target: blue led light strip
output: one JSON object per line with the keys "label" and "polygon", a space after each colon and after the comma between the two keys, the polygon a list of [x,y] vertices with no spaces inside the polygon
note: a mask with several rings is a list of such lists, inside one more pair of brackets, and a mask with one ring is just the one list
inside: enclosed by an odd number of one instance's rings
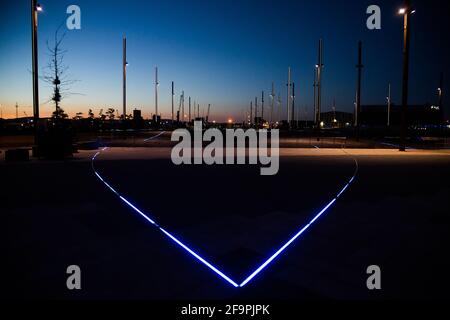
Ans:
{"label": "blue led light strip", "polygon": [[148,138],[143,141],[146,142],[150,140],[156,139],[157,138],[166,132],[164,131],[154,136]]}
{"label": "blue led light strip", "polygon": [[[91,166],[97,178],[101,181],[115,194],[124,202],[145,219],[153,225],[157,227],[161,232],[205,265],[226,281],[235,287],[243,287],[251,281],[257,275],[263,270],[298,238],[321,216],[328,210],[345,191],[354,180],[357,174],[359,168],[357,160],[353,158],[356,168],[352,177],[349,181],[337,195],[334,199],[333,199],[306,225],[271,256],[254,271],[239,285],[229,277],[206,260],[170,233],[158,225],[155,221],[151,219],[144,213],[129,201],[122,196],[103,179],[99,173],[95,170],[94,161],[101,152],[97,152],[92,158]],[[150,138],[155,138],[163,134],[163,132],[158,135]],[[107,150],[106,146],[102,151]],[[344,149],[343,151],[348,154]]]}
{"label": "blue led light strip", "polygon": [[188,247],[168,232],[162,228],[158,228],[166,235],[178,244],[187,251],[204,264],[216,273],[235,287],[236,287],[240,286],[222,272],[208,262]]}
{"label": "blue led light strip", "polygon": [[302,234],[324,213],[330,208],[343,193],[353,181],[357,174],[358,170],[358,164],[355,158],[356,168],[354,174],[347,184],[343,188],[334,199],[331,200],[313,219],[296,234],[289,240],[276,252],[270,257],[241,283],[239,287],[243,287],[249,282],[278,256],[289,246]]}
{"label": "blue led light strip", "polygon": [[[106,182],[96,170],[95,171],[94,161],[101,152],[97,152],[92,158],[92,168],[95,174],[99,179],[101,181],[112,191],[124,202],[135,211],[140,214],[143,218],[158,228],[161,232],[172,240],[188,252],[199,261],[205,265],[212,270],[222,278],[235,287],[238,287],[239,285],[226,275],[222,272],[183,243],[174,236],[159,226],[155,221],[150,218],[144,213],[124,197],[122,196]],[[101,150],[105,150],[108,148],[104,148]]]}

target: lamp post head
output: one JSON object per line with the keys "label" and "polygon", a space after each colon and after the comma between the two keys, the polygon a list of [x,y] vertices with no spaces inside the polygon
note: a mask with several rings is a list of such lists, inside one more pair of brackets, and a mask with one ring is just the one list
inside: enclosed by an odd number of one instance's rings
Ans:
{"label": "lamp post head", "polygon": [[412,14],[413,14],[417,11],[414,9],[409,8],[405,7],[403,7],[399,9],[398,12],[399,15]]}
{"label": "lamp post head", "polygon": [[37,4],[35,9],[37,10],[35,11],[42,12],[43,10],[43,8],[42,7],[39,3]]}

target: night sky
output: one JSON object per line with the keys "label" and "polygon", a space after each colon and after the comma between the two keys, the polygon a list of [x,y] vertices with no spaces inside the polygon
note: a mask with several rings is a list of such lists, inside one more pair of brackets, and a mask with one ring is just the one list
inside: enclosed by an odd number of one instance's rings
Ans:
{"label": "night sky", "polygon": [[[195,1],[181,0],[165,1],[41,0],[44,12],[39,15],[40,74],[49,60],[45,40],[51,40],[56,29],[67,18],[66,7],[72,4],[80,5],[82,13],[82,30],[67,31],[63,46],[67,51],[65,60],[73,80],[79,80],[70,90],[74,94],[63,100],[62,107],[72,116],[78,111],[86,113],[89,107],[97,113],[100,108],[122,108],[122,36],[126,34],[128,41],[128,109],[140,108],[147,117],[154,109],[154,66],[159,66],[160,82],[160,106],[164,118],[170,115],[170,82],[175,81],[177,106],[181,90],[201,104],[201,109],[212,103],[212,120],[223,120],[230,117],[240,121],[251,100],[265,90],[268,107],[271,82],[275,81],[276,91],[281,93],[284,106],[286,102],[287,67],[291,65],[296,86],[296,105],[301,106],[303,118],[307,107],[309,118],[312,118],[314,65],[317,61],[317,46],[319,38],[324,38],[323,110],[330,110],[335,98],[337,110],[352,111],[356,84],[357,42],[363,40],[363,77],[362,104],[385,104],[388,83],[392,82],[393,102],[400,103],[401,86],[403,18],[395,14],[403,1],[261,1]],[[445,98],[450,82],[448,21],[450,17],[449,5],[444,1],[415,1],[414,6],[417,11],[412,18],[410,92],[410,103],[437,103],[437,91],[440,71],[446,72]],[[30,2],[19,0],[4,4],[0,13],[0,102],[4,118],[15,116],[15,102],[20,103],[20,116],[32,114]],[[382,30],[369,31],[366,27],[366,8],[372,4],[380,5],[382,12]],[[48,101],[51,95],[49,86],[41,80],[41,103]],[[42,105],[42,116],[48,116],[54,109],[50,102]]]}

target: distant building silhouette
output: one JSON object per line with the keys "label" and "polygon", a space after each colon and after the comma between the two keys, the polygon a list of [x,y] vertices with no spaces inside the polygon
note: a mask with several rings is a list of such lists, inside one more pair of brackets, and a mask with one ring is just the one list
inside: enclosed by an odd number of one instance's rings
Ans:
{"label": "distant building silhouette", "polygon": [[136,121],[141,121],[142,119],[142,114],[141,110],[137,109],[134,109],[133,112],[133,119]]}

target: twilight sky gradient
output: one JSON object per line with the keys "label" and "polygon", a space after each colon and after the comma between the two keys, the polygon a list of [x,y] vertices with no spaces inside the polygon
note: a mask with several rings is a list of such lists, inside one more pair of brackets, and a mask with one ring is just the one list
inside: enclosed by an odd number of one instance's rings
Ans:
{"label": "twilight sky gradient", "polygon": [[[402,34],[403,19],[395,14],[403,1],[370,1],[362,0],[344,1],[320,0],[288,1],[244,0],[240,1],[210,0],[136,1],[41,0],[44,12],[39,15],[40,74],[49,59],[46,48],[46,39],[51,40],[56,29],[67,18],[66,7],[72,4],[80,5],[82,13],[82,30],[68,31],[62,47],[68,50],[65,59],[73,79],[79,80],[70,91],[83,95],[73,95],[62,101],[62,106],[71,116],[78,111],[87,113],[88,108],[93,108],[96,114],[102,108],[112,107],[122,109],[122,79],[122,36],[126,34],[128,41],[128,109],[141,108],[146,117],[154,111],[154,66],[158,64],[160,77],[160,107],[164,117],[170,117],[170,82],[175,80],[176,106],[181,90],[201,104],[204,109],[209,102],[213,106],[211,119],[223,120],[230,116],[240,121],[251,100],[265,89],[267,106],[272,80],[281,94],[284,106],[286,101],[287,68],[291,65],[296,86],[296,105],[301,106],[303,118],[306,108],[312,118],[313,72],[317,57],[317,41],[322,36],[324,40],[323,110],[330,110],[335,97],[337,110],[352,111],[356,84],[357,41],[363,40],[363,104],[385,103],[388,82],[392,83],[394,103],[399,103],[401,90]],[[440,71],[447,73],[444,95],[448,92],[450,77],[448,23],[450,12],[447,1],[413,1],[417,12],[413,17],[411,53],[410,92],[410,103],[436,103]],[[30,4],[28,0],[17,0],[3,6],[0,12],[0,101],[3,117],[15,117],[15,102],[21,106],[19,115],[32,114]],[[378,4],[382,10],[382,30],[370,32],[366,27],[366,8],[372,4]],[[51,93],[49,86],[40,81],[40,103],[49,101]],[[54,110],[51,103],[41,104],[42,116],[47,116]]]}

